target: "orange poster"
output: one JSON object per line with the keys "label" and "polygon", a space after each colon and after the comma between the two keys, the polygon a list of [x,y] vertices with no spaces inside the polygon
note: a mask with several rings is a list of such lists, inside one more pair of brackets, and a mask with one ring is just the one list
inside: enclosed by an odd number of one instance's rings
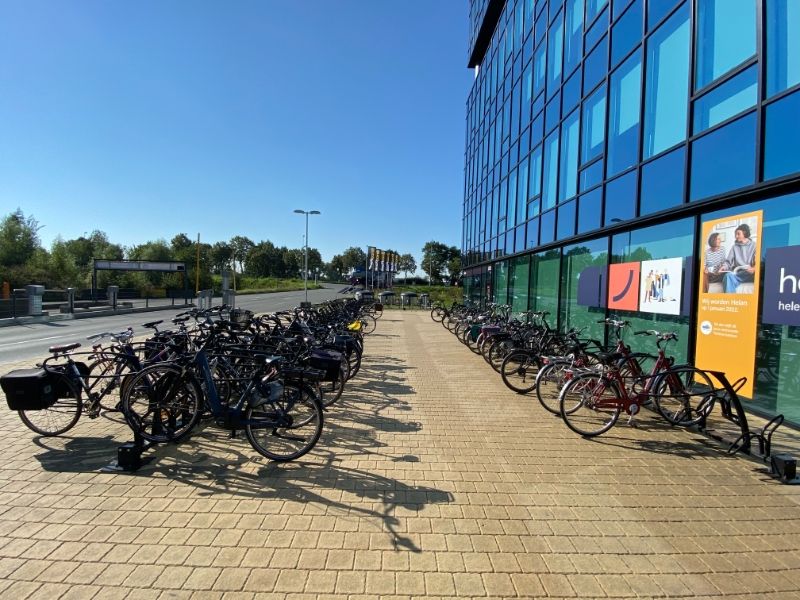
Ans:
{"label": "orange poster", "polygon": [[640,262],[630,262],[626,263],[610,264],[609,269],[608,298],[608,308],[613,309],[634,311],[638,310],[639,298]]}
{"label": "orange poster", "polygon": [[761,236],[762,210],[704,222],[702,228],[696,341],[696,365],[702,369],[724,372],[731,383],[743,376],[748,380],[740,392],[743,397],[752,398],[757,327],[759,282],[761,265]]}

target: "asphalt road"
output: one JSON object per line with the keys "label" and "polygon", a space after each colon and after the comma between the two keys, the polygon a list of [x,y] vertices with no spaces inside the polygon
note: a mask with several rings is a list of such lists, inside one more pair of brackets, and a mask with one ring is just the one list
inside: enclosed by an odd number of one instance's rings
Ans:
{"label": "asphalt road", "polygon": [[[0,365],[14,362],[46,357],[49,346],[77,342],[81,342],[87,349],[91,349],[91,343],[86,341],[87,336],[108,331],[119,332],[131,326],[136,334],[145,334],[148,330],[142,327],[143,323],[163,319],[168,325],[171,318],[186,309],[169,309],[150,312],[127,314],[45,323],[20,325],[0,328]],[[304,300],[304,291],[296,291],[242,296],[236,297],[236,307],[258,312],[270,312],[294,308]],[[344,297],[336,292],[344,287],[340,285],[309,291],[309,301],[316,303],[335,298]]]}

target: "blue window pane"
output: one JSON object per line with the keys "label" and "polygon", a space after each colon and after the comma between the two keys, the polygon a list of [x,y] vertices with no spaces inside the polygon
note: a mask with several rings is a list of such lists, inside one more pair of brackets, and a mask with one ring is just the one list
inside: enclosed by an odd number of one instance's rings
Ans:
{"label": "blue window pane", "polygon": [[574,200],[561,205],[558,207],[557,230],[557,239],[564,239],[575,235],[575,226],[577,201]]}
{"label": "blue window pane", "polygon": [[529,219],[539,215],[541,207],[540,205],[541,203],[540,197],[536,197],[529,202],[527,211]]}
{"label": "blue window pane", "polygon": [[757,100],[757,66],[754,66],[706,94],[694,103],[694,134],[699,133],[754,106]]}
{"label": "blue window pane", "polygon": [[607,160],[607,175],[611,176],[637,163],[638,157],[639,116],[641,100],[641,55],[637,52],[632,56],[612,74],[610,82],[609,101],[609,126]]}
{"label": "blue window pane", "polygon": [[547,94],[548,98],[553,95],[560,85],[562,76],[564,24],[563,17],[560,13],[558,17],[549,28],[547,45],[548,49],[547,74]]}
{"label": "blue window pane", "polygon": [[636,170],[629,173],[606,184],[605,203],[605,225],[612,225],[618,222],[630,219],[635,216],[637,192]]}
{"label": "blue window pane", "polygon": [[606,100],[605,87],[601,87],[591,96],[584,102],[583,109],[582,163],[587,162],[596,157],[602,154],[605,137],[605,126]]}
{"label": "blue window pane", "polygon": [[546,244],[554,241],[555,237],[555,210],[550,211],[542,214],[540,218],[540,237],[539,244]]}
{"label": "blue window pane", "polygon": [[594,88],[600,81],[604,79],[608,71],[608,38],[606,35],[601,43],[597,45],[587,57],[584,63],[584,80],[583,89],[584,95]]}
{"label": "blue window pane", "polygon": [[577,231],[579,234],[588,232],[597,229],[601,227],[602,197],[602,188],[598,188],[581,196],[580,195],[578,207],[578,218]]}
{"label": "blue window pane", "polygon": [[580,61],[582,54],[583,28],[583,16],[584,4],[583,0],[567,0],[566,7],[566,17],[564,71],[568,74]]}
{"label": "blue window pane", "polygon": [[505,254],[514,254],[514,235],[515,231],[512,229],[507,232],[505,239]]}
{"label": "blue window pane", "polygon": [[529,188],[528,199],[532,198],[541,194],[542,158],[542,146],[538,145],[532,152],[530,158],[529,183]]}
{"label": "blue window pane", "polygon": [[581,96],[581,70],[579,67],[572,76],[566,81],[562,87],[562,113],[568,113],[579,103]]}
{"label": "blue window pane", "polygon": [[527,248],[532,248],[536,247],[539,243],[539,221],[538,217],[528,222],[527,227],[527,235],[526,233],[527,242],[526,244]]}
{"label": "blue window pane", "polygon": [[561,96],[559,92],[548,104],[545,111],[545,129],[546,133],[550,133],[557,126],[560,121],[561,115]]}
{"label": "blue window pane", "polygon": [[578,145],[580,118],[580,111],[575,110],[570,116],[566,118],[562,126],[561,145],[561,157],[560,174],[559,197],[560,202],[572,197],[577,194],[578,149]]}
{"label": "blue window pane", "polygon": [[692,145],[690,200],[697,200],[753,184],[755,177],[755,166],[756,154],[755,145],[756,115],[752,113],[694,141]]}
{"label": "blue window pane", "polygon": [[642,0],[636,0],[617,22],[612,29],[611,64],[613,68],[642,39],[643,11],[642,4]]}
{"label": "blue window pane", "polygon": [[522,252],[525,248],[526,242],[525,223],[516,228],[515,241],[514,248],[514,252]]}
{"label": "blue window pane", "polygon": [[531,145],[535,145],[541,142],[544,136],[544,118],[542,114],[539,114],[533,121],[531,127]]}
{"label": "blue window pane", "polygon": [[592,26],[586,33],[584,39],[584,48],[587,53],[593,48],[606,33],[608,29],[608,10],[605,10],[602,15]]}
{"label": "blue window pane", "polygon": [[528,183],[528,159],[526,158],[520,162],[518,169],[518,186],[517,197],[516,224],[519,224],[525,221],[527,217],[526,214]]}
{"label": "blue window pane", "polygon": [[603,173],[604,161],[600,159],[582,171],[580,179],[581,179],[580,190],[583,192],[601,183],[603,179]]}
{"label": "blue window pane", "polygon": [[542,191],[543,209],[546,210],[555,206],[557,195],[557,184],[558,154],[559,142],[558,129],[545,141],[543,169],[543,189]]}
{"label": "blue window pane", "polygon": [[797,144],[800,137],[800,92],[796,92],[766,107],[764,180],[779,177],[800,171],[800,154],[797,150]]}
{"label": "blue window pane", "polygon": [[657,24],[663,19],[670,10],[674,7],[678,0],[648,0],[647,23],[648,31],[654,29]]}
{"label": "blue window pane", "polygon": [[687,89],[689,78],[689,41],[690,32],[688,3],[679,10],[647,40],[647,70],[645,88],[645,111],[643,151],[644,158],[649,158],[684,140],[686,136],[688,104],[687,99]]}
{"label": "blue window pane", "polygon": [[800,83],[800,3],[796,0],[767,0],[766,12],[767,34],[767,60],[766,64],[767,86],[767,95],[771,96],[783,90]]}
{"label": "blue window pane", "polygon": [[754,55],[756,51],[756,9],[757,3],[753,0],[698,0],[698,12],[695,90],[702,88]]}
{"label": "blue window pane", "polygon": [[546,44],[541,44],[534,54],[533,65],[533,97],[535,98],[544,90],[546,75]]}
{"label": "blue window pane", "polygon": [[631,0],[614,0],[613,5],[612,19],[616,19],[626,8],[630,4]]}
{"label": "blue window pane", "polygon": [[517,170],[515,167],[511,172],[508,179],[508,186],[507,199],[508,205],[507,222],[509,227],[514,226],[516,222],[517,194]]}
{"label": "blue window pane", "polygon": [[640,203],[640,216],[663,210],[683,203],[684,194],[685,146],[681,147],[647,164],[642,167]]}
{"label": "blue window pane", "polygon": [[526,128],[520,136],[519,146],[520,150],[520,154],[527,154],[530,149],[530,128]]}
{"label": "blue window pane", "polygon": [[595,16],[608,4],[608,0],[586,0],[586,17],[587,23],[590,23]]}

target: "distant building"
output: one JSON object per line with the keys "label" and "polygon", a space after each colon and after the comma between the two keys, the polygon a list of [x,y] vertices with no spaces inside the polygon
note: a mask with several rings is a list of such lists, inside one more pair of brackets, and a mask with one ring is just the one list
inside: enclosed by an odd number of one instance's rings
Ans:
{"label": "distant building", "polygon": [[[747,406],[766,414],[783,413],[796,424],[800,421],[800,180],[800,1],[786,0],[471,0],[468,66],[475,69],[475,81],[468,98],[462,242],[465,292],[475,300],[513,303],[514,310],[548,310],[553,327],[586,327],[586,337],[605,335],[599,319],[612,315],[631,321],[633,328],[677,331],[680,341],[670,349],[678,358],[748,377]],[[652,338],[628,336],[637,349],[655,351]],[[748,248],[753,249],[752,265],[735,264],[734,249],[746,263]],[[740,241],[745,225],[750,235]]]}

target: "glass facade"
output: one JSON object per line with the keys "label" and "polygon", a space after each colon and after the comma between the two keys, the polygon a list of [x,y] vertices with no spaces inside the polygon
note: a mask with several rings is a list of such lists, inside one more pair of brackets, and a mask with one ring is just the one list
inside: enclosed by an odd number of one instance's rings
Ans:
{"label": "glass facade", "polygon": [[[470,64],[477,73],[467,101],[463,227],[464,290],[471,299],[512,303],[516,312],[526,308],[549,311],[551,325],[594,328],[590,320],[617,313],[639,325],[678,331],[682,344],[673,350],[682,359],[694,361],[702,222],[721,212],[743,213],[749,205],[764,207],[764,247],[799,245],[793,228],[800,220],[800,156],[800,0],[471,0]],[[753,406],[765,412],[782,411],[800,424],[800,381],[761,381],[756,373]],[[771,325],[759,330],[757,360],[789,364],[796,355],[794,327]],[[634,263],[642,280],[636,302],[588,294],[595,278],[605,285]]]}

